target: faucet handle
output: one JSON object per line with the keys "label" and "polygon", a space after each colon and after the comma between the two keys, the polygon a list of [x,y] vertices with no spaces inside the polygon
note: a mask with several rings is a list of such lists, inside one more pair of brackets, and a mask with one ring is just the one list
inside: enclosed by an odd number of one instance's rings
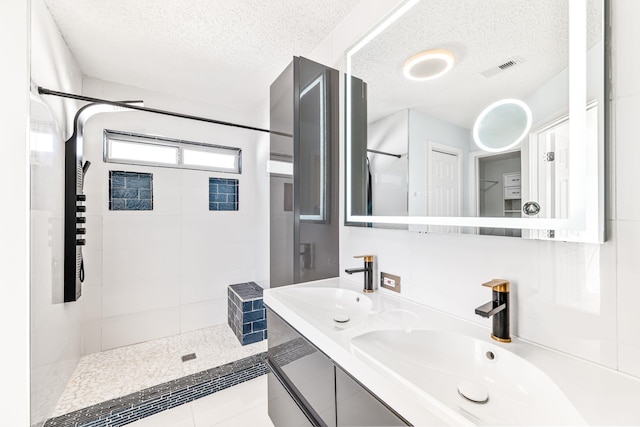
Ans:
{"label": "faucet handle", "polygon": [[364,258],[364,261],[367,262],[373,262],[374,260],[374,255],[360,255],[358,256],[354,256],[354,258]]}
{"label": "faucet handle", "polygon": [[482,286],[488,287],[492,288],[493,291],[504,293],[508,293],[510,290],[510,283],[508,280],[502,279],[493,279],[490,281],[482,284]]}

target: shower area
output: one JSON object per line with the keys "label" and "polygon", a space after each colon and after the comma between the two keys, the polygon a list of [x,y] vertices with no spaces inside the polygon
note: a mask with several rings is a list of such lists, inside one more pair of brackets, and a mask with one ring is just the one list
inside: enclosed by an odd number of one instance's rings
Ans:
{"label": "shower area", "polygon": [[[207,381],[216,388],[215,379],[223,375],[230,384],[264,372],[260,355],[267,348],[264,340],[242,344],[228,323],[228,285],[251,282],[267,287],[268,263],[263,261],[268,227],[268,191],[265,167],[257,168],[261,146],[268,153],[268,133],[96,103],[76,116],[76,111],[85,103],[40,93],[31,99],[32,231],[32,419],[46,426],[83,424],[106,407],[141,404],[150,397]],[[82,93],[117,100],[117,91],[85,77]],[[71,174],[64,158],[78,165]],[[75,138],[69,138],[69,128],[75,129]],[[141,91],[141,99],[150,97]]]}
{"label": "shower area", "polygon": [[[203,109],[192,115],[148,107],[173,101],[148,92],[84,77],[81,82],[70,82],[68,92],[58,92],[36,85],[31,94],[31,265],[32,426],[121,426],[266,374],[266,318],[261,289],[291,283],[269,276],[270,214],[270,186],[277,175],[267,171],[270,149],[269,130],[205,118],[212,112]],[[337,235],[338,215],[336,109],[330,109],[323,99],[337,100],[335,80],[323,66],[295,57],[296,70],[308,80],[291,82],[291,89],[301,87],[295,122],[323,136],[320,151],[296,143],[297,126],[290,132],[279,132],[285,146],[310,165],[310,172],[285,176],[293,186],[293,208],[297,214],[288,256],[298,268],[286,274],[298,282],[336,276],[338,263]],[[291,236],[271,223],[273,235]],[[314,250],[297,253],[294,247]]]}

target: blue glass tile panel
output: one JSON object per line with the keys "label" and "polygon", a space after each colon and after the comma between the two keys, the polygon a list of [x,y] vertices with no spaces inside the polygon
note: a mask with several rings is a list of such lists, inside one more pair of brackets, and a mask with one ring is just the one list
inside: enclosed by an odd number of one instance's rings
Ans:
{"label": "blue glass tile panel", "polygon": [[143,173],[119,171],[109,171],[109,210],[153,210],[153,175],[150,173]]}
{"label": "blue glass tile panel", "polygon": [[263,310],[256,310],[258,311],[247,312],[243,313],[243,318],[244,322],[251,322],[257,320],[261,320],[265,318],[265,311]]}
{"label": "blue glass tile panel", "polygon": [[240,343],[244,345],[259,341],[265,338],[266,327],[265,310],[262,297],[263,289],[254,282],[246,282],[228,286],[228,324],[233,331]]}
{"label": "blue glass tile panel", "polygon": [[254,332],[266,330],[267,325],[266,322],[266,318],[265,320],[261,320],[253,322],[252,325],[252,331]]}
{"label": "blue glass tile panel", "polygon": [[209,211],[235,211],[239,210],[238,193],[239,183],[238,179],[209,178]]}
{"label": "blue glass tile panel", "polygon": [[264,336],[262,332],[255,332],[257,333],[252,333],[244,335],[243,334],[242,341],[242,345],[245,345],[255,343],[260,341],[264,339]]}

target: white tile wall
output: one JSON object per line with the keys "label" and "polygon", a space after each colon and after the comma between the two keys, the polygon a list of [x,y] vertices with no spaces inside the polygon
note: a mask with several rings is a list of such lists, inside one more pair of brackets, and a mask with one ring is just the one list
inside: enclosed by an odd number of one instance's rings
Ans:
{"label": "white tile wall", "polygon": [[640,156],[640,144],[636,143],[640,140],[640,129],[637,125],[638,110],[640,112],[640,88],[639,93],[615,100],[615,112],[616,162],[616,178],[617,220],[640,220],[640,197],[637,197],[638,167],[637,163]]}
{"label": "white tile wall", "polygon": [[617,224],[618,239],[617,243],[618,247],[618,334],[620,359],[618,369],[640,377],[640,311],[638,307],[640,300],[640,270],[638,266],[638,255],[640,251],[640,221],[620,221]]}
{"label": "white tile wall", "polygon": [[82,338],[82,354],[90,354],[102,351],[102,317],[94,320],[83,320],[81,328]]}
{"label": "white tile wall", "polygon": [[178,334],[180,333],[180,306],[176,306],[150,311],[141,312],[113,317],[107,317],[102,319],[102,350],[106,350]]}
{"label": "white tile wall", "polygon": [[180,301],[179,246],[162,246],[142,249],[110,251],[104,250],[103,293],[103,315],[107,317],[144,311],[163,307],[178,306]]}
{"label": "white tile wall", "polygon": [[612,20],[612,43],[614,89],[614,96],[618,99],[633,95],[638,95],[640,92],[640,58],[633,53],[640,49],[640,40],[637,34],[637,21],[640,14],[640,2],[633,0],[616,0],[611,2]]}
{"label": "white tile wall", "polygon": [[[268,192],[268,181],[257,180],[267,161],[258,162],[256,141],[260,139],[255,133],[135,112],[97,115],[88,122],[85,131],[85,157],[93,163],[85,182],[88,210],[86,269],[87,283],[99,285],[100,293],[94,298],[100,306],[101,326],[99,348],[94,336],[84,336],[85,351],[102,350],[226,322],[226,288],[229,284],[253,280],[264,282],[268,277],[268,264],[262,263],[268,242],[268,228],[260,227],[262,219],[268,216],[268,198],[255,196]],[[104,163],[102,159],[102,132],[104,128],[240,147],[242,151],[244,168],[241,175]],[[109,169],[153,173],[153,211],[129,212],[108,210],[109,187],[108,179]],[[86,95],[109,98],[144,99],[146,106],[185,111],[219,119],[219,113],[204,106],[156,93],[85,77],[84,91]],[[240,182],[240,210],[232,212],[211,212],[208,208],[209,177],[235,178]],[[83,330],[89,335],[98,331],[93,315],[87,314]],[[153,320],[161,318],[160,312],[167,315],[154,331]],[[130,322],[140,323],[131,327]]]}
{"label": "white tile wall", "polygon": [[615,115],[615,194],[617,217],[616,227],[617,263],[617,274],[618,368],[622,371],[640,377],[640,336],[638,332],[640,295],[639,289],[640,267],[637,256],[640,245],[640,216],[637,187],[632,184],[640,181],[640,169],[632,163],[639,158],[640,153],[637,149],[639,137],[637,119],[640,115],[640,60],[637,54],[640,43],[637,24],[640,13],[640,2],[629,0],[620,0],[612,2],[612,20],[613,88]]}
{"label": "white tile wall", "polygon": [[227,322],[227,299],[225,294],[225,298],[211,299],[201,302],[190,304],[183,304],[181,311],[181,333],[192,331],[214,325],[223,324]]}

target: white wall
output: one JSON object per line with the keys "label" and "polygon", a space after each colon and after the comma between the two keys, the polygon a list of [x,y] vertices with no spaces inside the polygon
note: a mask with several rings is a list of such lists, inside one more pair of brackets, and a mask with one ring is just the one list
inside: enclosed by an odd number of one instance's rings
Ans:
{"label": "white wall", "polygon": [[[39,96],[34,90],[31,95],[30,154],[31,181],[30,192],[31,207],[30,211],[31,327],[31,422],[35,423],[49,417],[74,370],[81,355],[81,329],[82,302],[63,303],[63,213],[64,191],[64,142],[72,131],[70,124],[78,107],[76,103],[48,96]],[[58,31],[42,0],[32,0],[31,53],[31,78],[33,83],[50,89],[74,92],[80,92],[82,85],[81,72]]]}
{"label": "white wall", "polygon": [[613,15],[612,34],[613,78],[613,131],[615,136],[612,142],[610,206],[610,215],[614,236],[613,242],[617,250],[616,266],[617,300],[617,324],[618,366],[621,371],[640,376],[640,312],[640,286],[638,286],[640,274],[640,266],[637,255],[640,251],[640,197],[638,197],[637,184],[640,180],[640,168],[636,165],[640,155],[638,118],[640,114],[640,59],[637,54],[640,48],[640,38],[638,34],[638,17],[640,17],[640,2],[632,0],[617,0],[612,3]]}
{"label": "white wall", "polygon": [[[640,153],[638,119],[640,108],[640,60],[637,54],[640,42],[637,31],[637,20],[640,15],[640,2],[632,0],[612,1],[613,49],[613,137],[609,142],[611,149],[608,167],[608,241],[602,245],[538,241],[485,236],[420,234],[403,231],[348,227],[341,228],[341,268],[352,266],[351,255],[359,253],[374,253],[378,255],[378,269],[400,275],[403,283],[403,296],[490,328],[490,321],[475,316],[473,308],[489,300],[490,294],[479,284],[495,277],[503,277],[513,281],[513,331],[517,336],[640,377],[640,311],[636,309],[640,301],[638,253],[640,253],[640,200],[634,187],[640,178],[640,171],[636,166]],[[311,59],[342,68],[342,53],[355,39],[394,6],[396,1],[363,1],[314,52]]]}
{"label": "white wall", "polygon": [[[268,279],[268,245],[268,224],[268,178],[264,161],[257,156],[260,150],[268,150],[268,139],[258,132],[140,112],[103,113],[91,119],[85,129],[85,159],[93,162],[86,176],[85,191],[87,198],[87,244],[84,251],[86,278],[83,288],[86,309],[83,318],[83,354],[90,353],[186,332],[227,322],[227,284],[254,281],[264,285]],[[242,148],[242,174],[233,174],[104,163],[103,158],[103,129],[110,129]],[[251,122],[256,119],[249,114],[230,116],[229,112],[154,92],[85,77],[83,91],[85,95],[107,99],[143,99],[146,107],[167,109],[217,119],[222,116],[240,123]],[[109,170],[153,173],[153,211],[109,211]],[[217,212],[208,210],[208,177],[239,179],[239,211]]]}
{"label": "white wall", "polygon": [[3,95],[3,101],[0,105],[3,135],[3,154],[0,158],[0,176],[4,200],[8,202],[0,212],[0,280],[4,293],[0,301],[0,330],[4,343],[0,366],[0,375],[3,380],[3,386],[0,392],[0,410],[3,424],[14,426],[29,425],[29,260],[28,248],[29,236],[29,185],[28,140],[27,132],[29,103],[28,94],[30,60],[29,55],[29,1],[19,0],[6,0],[0,3],[0,52],[2,52],[3,66],[0,70],[0,85]]}

